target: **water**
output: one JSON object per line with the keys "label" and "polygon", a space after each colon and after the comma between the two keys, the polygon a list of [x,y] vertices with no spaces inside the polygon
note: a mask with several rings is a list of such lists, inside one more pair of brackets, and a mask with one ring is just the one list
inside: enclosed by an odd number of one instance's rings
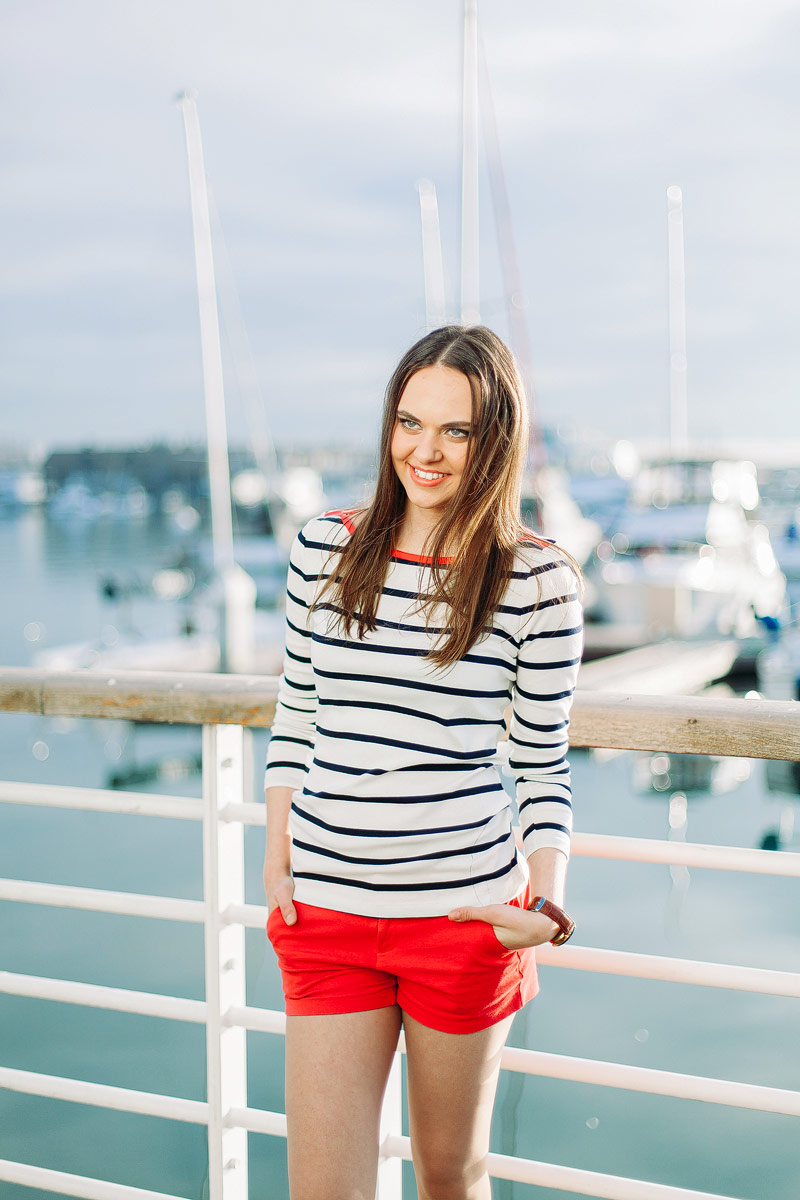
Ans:
{"label": "water", "polygon": [[[800,1170],[796,1119],[552,1080],[508,1075],[501,1079],[493,1136],[494,1150],[613,1174],[626,1175],[753,1200],[796,1200]],[[552,1052],[797,1089],[798,1003],[786,999],[542,967],[540,996],[515,1020],[511,1043]],[[578,922],[577,944],[800,971],[800,915],[796,881],[693,869],[679,911],[667,867],[574,858],[570,870],[569,907]],[[0,560],[4,585],[0,662],[25,666],[35,645],[89,638],[114,617],[97,596],[97,575],[161,563],[173,538],[153,526],[95,526],[69,532],[32,515],[0,524]],[[195,823],[0,805],[0,876],[192,898],[201,896],[201,838]],[[13,1067],[203,1100],[205,1086],[203,1030],[198,1026],[0,995],[0,1063]],[[0,1157],[203,1200],[206,1171],[204,1127],[0,1091]],[[0,905],[0,969],[203,999],[202,930],[174,923],[7,903]],[[8,779],[101,787],[124,764],[188,760],[199,751],[199,731],[7,714],[0,721],[1,776]],[[573,753],[577,822],[581,830],[666,837],[667,799],[635,792],[630,754],[604,760]],[[753,763],[750,776],[733,792],[689,799],[688,839],[753,847],[774,823],[778,803],[764,791],[762,763]],[[249,1105],[282,1112],[282,1038],[249,1033]],[[251,1196],[265,1200],[287,1200],[284,1142],[254,1134],[250,1139]],[[282,1004],[272,952],[260,931],[247,931],[248,1003],[273,1008]],[[261,903],[262,830],[246,830],[247,902]],[[495,1200],[562,1197],[571,1194],[495,1182]],[[197,775],[153,784],[148,790],[198,796],[201,783]],[[52,1194],[0,1183],[1,1200],[35,1200]],[[154,605],[134,615],[153,630],[174,618]],[[267,735],[254,733],[256,789]],[[36,621],[44,630],[38,643],[26,642],[22,629]],[[411,1170],[406,1166],[406,1196],[414,1196]]]}

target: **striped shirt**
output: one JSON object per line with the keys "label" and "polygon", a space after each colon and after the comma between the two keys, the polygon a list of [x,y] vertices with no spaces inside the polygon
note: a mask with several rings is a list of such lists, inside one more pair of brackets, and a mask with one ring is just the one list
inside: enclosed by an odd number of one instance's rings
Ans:
{"label": "striped shirt", "polygon": [[[290,818],[292,871],[297,901],[375,917],[440,916],[457,906],[507,902],[521,891],[528,877],[525,857],[540,847],[556,847],[568,854],[571,825],[570,773],[566,757],[569,711],[581,653],[582,623],[574,572],[553,547],[521,543],[506,592],[487,633],[455,664],[442,669],[425,658],[441,626],[434,615],[428,630],[418,602],[430,592],[430,560],[394,551],[377,608],[377,628],[360,639],[346,636],[330,606],[309,611],[319,585],[335,569],[336,552],[354,530],[347,513],[333,512],[310,521],[297,536],[291,551],[287,592],[286,657],[267,756],[266,785],[293,788]],[[510,797],[502,785],[495,757],[511,702],[509,767],[516,779],[516,798],[525,855],[516,846]]]}

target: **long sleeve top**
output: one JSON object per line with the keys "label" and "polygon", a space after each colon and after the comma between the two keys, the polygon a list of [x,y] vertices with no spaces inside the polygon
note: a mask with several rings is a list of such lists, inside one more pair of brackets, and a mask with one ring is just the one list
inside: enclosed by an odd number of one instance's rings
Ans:
{"label": "long sleeve top", "polygon": [[[335,568],[337,552],[354,530],[346,512],[331,512],[307,522],[291,548],[287,594],[286,657],[268,751],[265,785],[293,788],[290,816],[291,862],[297,901],[377,917],[440,916],[457,906],[506,902],[519,893],[528,878],[525,857],[540,847],[556,847],[568,854],[571,825],[570,773],[566,757],[568,718],[581,652],[582,624],[574,572],[555,547],[521,543],[503,599],[491,627],[456,664],[442,669],[426,658],[441,625],[427,629],[419,603],[430,591],[430,560],[395,550],[377,607],[377,628],[362,639],[345,634],[329,606],[309,611],[319,585]],[[502,785],[496,759],[508,704],[513,704],[509,743],[524,854],[519,851],[513,831],[511,799]]]}

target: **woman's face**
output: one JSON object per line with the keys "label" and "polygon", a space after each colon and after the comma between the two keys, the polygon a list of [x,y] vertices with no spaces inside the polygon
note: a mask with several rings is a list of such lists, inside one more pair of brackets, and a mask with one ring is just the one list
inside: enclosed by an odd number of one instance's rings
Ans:
{"label": "woman's face", "polygon": [[394,468],[407,494],[409,505],[439,515],[457,490],[466,464],[472,417],[472,394],[469,380],[462,372],[443,365],[435,365],[420,369],[409,379],[399,399],[391,445],[391,454]]}

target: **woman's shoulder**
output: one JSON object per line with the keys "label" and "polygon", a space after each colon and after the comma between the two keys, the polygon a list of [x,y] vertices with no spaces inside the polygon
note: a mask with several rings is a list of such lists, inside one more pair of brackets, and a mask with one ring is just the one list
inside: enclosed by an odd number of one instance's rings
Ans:
{"label": "woman's shoulder", "polygon": [[521,533],[516,546],[513,573],[514,580],[523,581],[523,587],[533,580],[549,593],[575,592],[580,584],[580,569],[570,555],[553,540],[531,530],[526,529]]}
{"label": "woman's shoulder", "polygon": [[297,535],[297,541],[304,550],[329,551],[343,544],[354,531],[362,510],[352,509],[350,510],[330,510],[310,519],[303,526]]}

